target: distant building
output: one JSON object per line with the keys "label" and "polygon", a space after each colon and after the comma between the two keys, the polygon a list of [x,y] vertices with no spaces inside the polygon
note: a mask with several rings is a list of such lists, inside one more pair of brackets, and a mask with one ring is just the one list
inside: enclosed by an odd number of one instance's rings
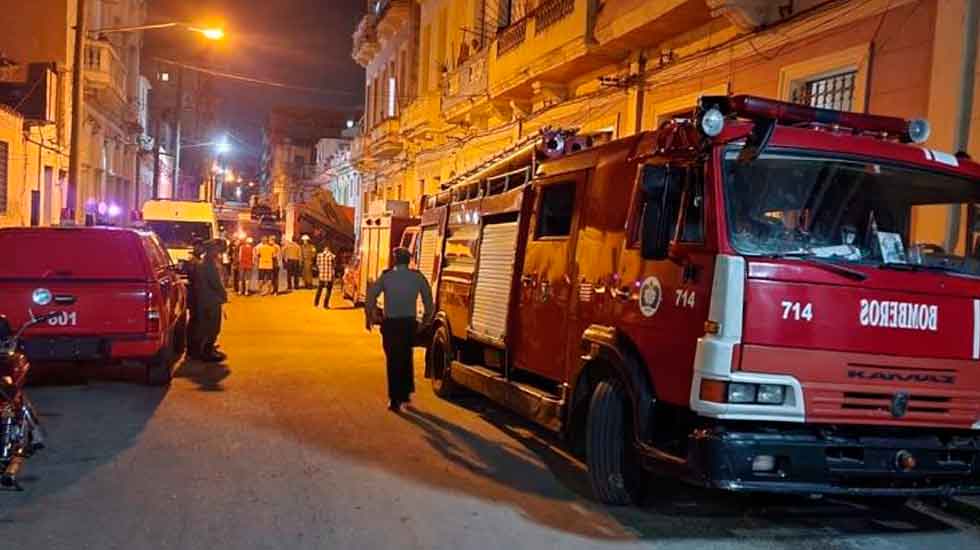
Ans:
{"label": "distant building", "polygon": [[325,158],[325,168],[318,180],[332,195],[334,199],[339,205],[352,208],[354,213],[352,221],[354,223],[355,233],[359,231],[361,212],[361,175],[351,161],[351,140],[356,130],[352,129],[344,132],[344,139],[330,156]]}
{"label": "distant building", "polygon": [[[329,110],[293,107],[289,108],[281,107],[272,110],[263,133],[263,153],[260,180],[263,192],[271,199],[273,204],[284,209],[290,204],[300,202],[311,193],[317,185],[314,181],[326,167],[325,159],[329,157],[345,139],[342,134],[347,118],[343,113]],[[318,158],[324,158],[318,165]],[[323,151],[318,155],[318,147]]]}

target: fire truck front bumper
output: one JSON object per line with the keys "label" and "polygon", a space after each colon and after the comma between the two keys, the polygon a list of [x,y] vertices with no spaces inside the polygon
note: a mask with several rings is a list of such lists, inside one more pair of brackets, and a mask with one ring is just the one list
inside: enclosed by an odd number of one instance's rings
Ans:
{"label": "fire truck front bumper", "polygon": [[817,429],[792,432],[739,430],[726,426],[697,429],[691,436],[688,460],[689,473],[698,484],[732,491],[870,496],[946,496],[980,494],[980,434],[963,432],[945,434],[920,432],[910,433],[881,431],[862,433],[828,433]]}

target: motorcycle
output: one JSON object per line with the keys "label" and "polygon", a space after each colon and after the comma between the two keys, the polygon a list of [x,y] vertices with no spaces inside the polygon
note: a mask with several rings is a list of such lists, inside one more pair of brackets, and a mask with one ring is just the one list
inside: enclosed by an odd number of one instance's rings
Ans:
{"label": "motorcycle", "polygon": [[31,403],[24,392],[24,388],[30,364],[20,345],[20,339],[26,329],[49,320],[59,314],[53,313],[35,317],[32,312],[29,319],[14,334],[5,316],[0,315],[0,473],[0,488],[18,491],[24,490],[18,481],[18,475],[26,459],[44,447],[44,436],[37,416]]}

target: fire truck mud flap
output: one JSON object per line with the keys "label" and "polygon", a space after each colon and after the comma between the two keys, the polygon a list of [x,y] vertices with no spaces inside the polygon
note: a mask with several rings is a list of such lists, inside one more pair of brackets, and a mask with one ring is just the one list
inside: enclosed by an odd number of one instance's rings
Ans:
{"label": "fire truck mud flap", "polygon": [[726,427],[697,429],[691,436],[688,463],[691,481],[703,485],[731,491],[868,496],[948,496],[980,493],[980,434],[941,435],[923,433],[886,436],[857,434],[827,434],[816,431],[785,433],[733,430]]}

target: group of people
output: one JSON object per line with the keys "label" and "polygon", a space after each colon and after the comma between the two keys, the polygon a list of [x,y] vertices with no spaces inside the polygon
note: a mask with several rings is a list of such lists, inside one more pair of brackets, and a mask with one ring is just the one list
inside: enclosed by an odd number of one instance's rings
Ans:
{"label": "group of people", "polygon": [[284,239],[280,245],[274,236],[263,236],[257,245],[251,237],[233,241],[226,258],[227,264],[226,274],[237,294],[245,296],[251,295],[253,274],[258,273],[258,293],[262,295],[277,295],[281,293],[280,284],[280,273],[285,270],[286,290],[293,291],[301,288],[318,289],[314,306],[318,304],[322,291],[327,288],[327,297],[325,305],[329,304],[330,291],[336,274],[334,268],[336,264],[333,252],[326,246],[319,252],[307,235],[302,235],[300,245],[290,239]]}

